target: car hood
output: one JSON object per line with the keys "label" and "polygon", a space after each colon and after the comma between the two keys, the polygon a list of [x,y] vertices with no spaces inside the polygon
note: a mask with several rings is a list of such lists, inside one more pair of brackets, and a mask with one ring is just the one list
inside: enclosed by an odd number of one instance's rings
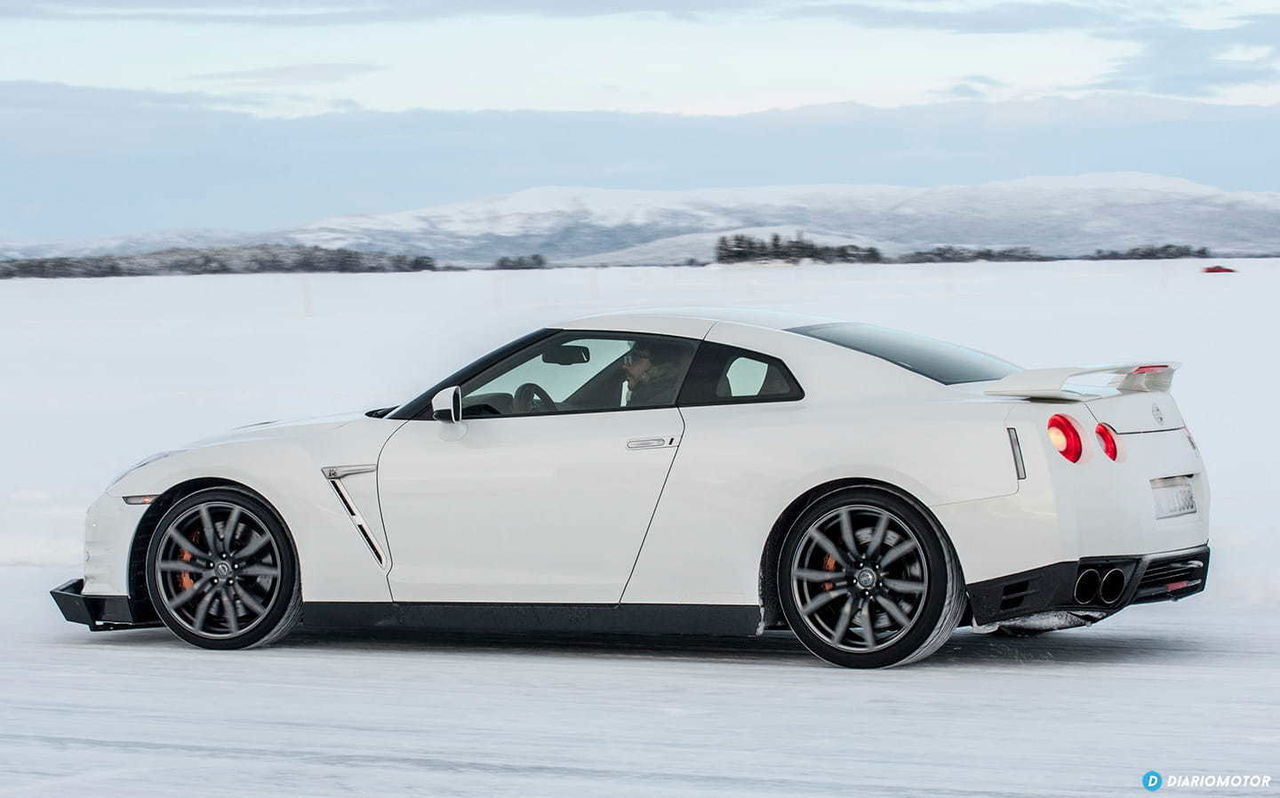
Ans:
{"label": "car hood", "polygon": [[181,449],[198,449],[234,443],[289,438],[307,438],[317,434],[334,431],[368,417],[362,412],[352,412],[327,416],[301,419],[257,422],[193,441]]}

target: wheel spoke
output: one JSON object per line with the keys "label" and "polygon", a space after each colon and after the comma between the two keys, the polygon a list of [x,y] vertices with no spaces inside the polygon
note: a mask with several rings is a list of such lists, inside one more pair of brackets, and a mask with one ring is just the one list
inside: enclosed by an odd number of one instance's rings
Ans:
{"label": "wheel spoke", "polygon": [[874,599],[900,627],[904,628],[910,624],[910,618],[905,614],[897,603],[886,597],[878,595]]}
{"label": "wheel spoke", "polygon": [[903,556],[916,549],[917,545],[913,539],[909,539],[895,546],[885,553],[878,564],[883,568],[894,562]]}
{"label": "wheel spoke", "polygon": [[189,561],[177,560],[166,560],[157,562],[156,566],[158,571],[167,572],[178,572],[208,574],[209,570],[199,565],[195,559]]}
{"label": "wheel spoke", "polygon": [[209,553],[196,547],[194,543],[185,538],[175,527],[171,527],[166,534],[178,547],[195,557],[202,559],[210,559]]}
{"label": "wheel spoke", "polygon": [[848,508],[843,508],[840,513],[839,520],[841,537],[846,548],[851,556],[857,557],[859,553],[856,543],[852,521],[851,512]]}
{"label": "wheel spoke", "polygon": [[873,648],[875,645],[875,637],[873,627],[873,621],[871,611],[871,602],[864,600],[858,618],[858,624],[865,643],[868,648]]}
{"label": "wheel spoke", "polygon": [[235,506],[231,511],[223,526],[223,547],[225,552],[230,554],[231,550],[231,545],[238,527],[242,511],[241,507]]}
{"label": "wheel spoke", "polygon": [[844,637],[849,628],[853,613],[855,604],[854,598],[850,595],[846,600],[834,629],[834,636],[831,641],[837,645],[841,645]]}
{"label": "wheel spoke", "polygon": [[274,578],[280,576],[280,570],[274,566],[259,564],[248,565],[241,569],[238,573],[243,576],[266,577],[270,577]]}
{"label": "wheel spoke", "polygon": [[920,594],[924,592],[926,587],[925,583],[916,581],[888,578],[881,579],[881,584],[893,592],[904,594]]}
{"label": "wheel spoke", "polygon": [[830,591],[824,591],[812,599],[806,604],[800,610],[803,615],[809,615],[826,605],[837,598],[848,594],[848,591],[842,588],[838,588]]}
{"label": "wheel spoke", "polygon": [[193,625],[197,631],[202,631],[208,615],[213,600],[217,594],[212,590],[207,592],[197,606],[193,620]]}
{"label": "wheel spoke", "polygon": [[235,594],[239,597],[242,603],[252,612],[259,616],[265,613],[265,607],[245,589],[240,584],[236,583],[233,586]]}
{"label": "wheel spoke", "polygon": [[216,533],[210,510],[208,505],[200,505],[198,510],[206,543],[208,547],[210,557],[217,558],[217,551],[215,543]]}
{"label": "wheel spoke", "polygon": [[824,582],[843,583],[846,578],[844,573],[840,571],[832,571],[808,569],[795,569],[793,572],[793,578],[808,582]]}
{"label": "wheel spoke", "polygon": [[881,512],[878,519],[871,538],[867,546],[866,555],[869,558],[873,557],[878,553],[879,549],[885,538],[890,518],[887,513]]}
{"label": "wheel spoke", "polygon": [[244,560],[253,556],[263,549],[271,540],[270,536],[263,534],[251,538],[250,542],[246,544],[243,548],[234,554],[234,557],[239,560]]}
{"label": "wheel spoke", "polygon": [[184,605],[197,595],[201,589],[205,587],[212,579],[212,575],[207,575],[199,579],[190,587],[166,602],[170,610],[175,610]]}
{"label": "wheel spoke", "polygon": [[230,632],[234,634],[240,632],[240,626],[234,604],[234,600],[229,589],[224,588],[223,592],[220,595],[222,608],[222,612],[229,626]]}
{"label": "wheel spoke", "polygon": [[848,564],[845,558],[834,544],[824,535],[815,529],[810,529],[807,534],[813,539],[816,545],[829,555],[841,566],[847,568]]}

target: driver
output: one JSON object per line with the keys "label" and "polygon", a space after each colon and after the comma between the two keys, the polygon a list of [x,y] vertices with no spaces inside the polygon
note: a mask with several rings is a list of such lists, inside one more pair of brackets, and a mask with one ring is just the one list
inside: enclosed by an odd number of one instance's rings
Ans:
{"label": "driver", "polygon": [[681,380],[692,359],[692,348],[678,345],[648,344],[641,343],[637,345],[623,357],[623,370],[628,389],[627,407],[636,407],[668,405],[674,403]]}

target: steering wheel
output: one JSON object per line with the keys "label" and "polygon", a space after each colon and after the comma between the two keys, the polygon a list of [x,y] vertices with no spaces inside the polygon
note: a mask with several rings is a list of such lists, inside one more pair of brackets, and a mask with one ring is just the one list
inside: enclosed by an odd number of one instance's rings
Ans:
{"label": "steering wheel", "polygon": [[[555,412],[557,408],[554,401],[544,388],[534,383],[524,383],[517,388],[513,396],[513,410],[518,413],[547,412]],[[539,404],[535,408],[535,401]]]}

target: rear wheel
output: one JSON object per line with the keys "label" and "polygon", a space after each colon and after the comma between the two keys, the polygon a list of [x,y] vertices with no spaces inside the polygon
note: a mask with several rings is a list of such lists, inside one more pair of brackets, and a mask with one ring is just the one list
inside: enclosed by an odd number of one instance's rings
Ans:
{"label": "rear wheel", "polygon": [[248,493],[229,489],[208,489],[183,498],[167,511],[153,532],[146,558],[146,580],[150,598],[162,622],[182,640],[209,649],[236,649],[268,644],[284,636],[298,621],[302,606],[296,551],[281,521],[269,506]]}
{"label": "rear wheel", "polygon": [[883,488],[850,488],[826,495],[807,508],[785,536],[777,566],[779,597],[784,616],[801,642],[818,657],[842,667],[872,668],[904,664],[928,657],[947,640],[959,621],[964,608],[963,582],[956,556],[936,523],[904,497]]}

